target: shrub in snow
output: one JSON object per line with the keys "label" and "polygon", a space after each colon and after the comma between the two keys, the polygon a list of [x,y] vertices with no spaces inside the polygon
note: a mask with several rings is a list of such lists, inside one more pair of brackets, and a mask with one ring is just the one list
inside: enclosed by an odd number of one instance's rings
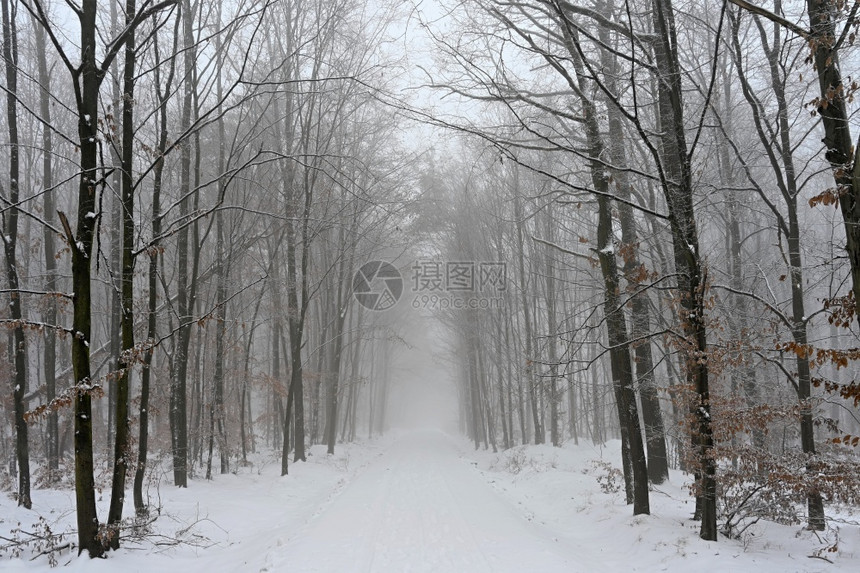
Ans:
{"label": "shrub in snow", "polygon": [[592,460],[591,463],[595,470],[595,476],[602,492],[608,494],[615,494],[621,491],[624,485],[623,472],[611,464],[603,460]]}
{"label": "shrub in snow", "polygon": [[45,518],[40,516],[39,521],[31,525],[27,530],[20,525],[10,531],[10,537],[0,536],[0,554],[12,558],[20,558],[27,555],[31,561],[44,556],[52,568],[58,565],[58,556],[65,551],[71,553],[74,548],[74,544],[65,540],[65,533],[53,533],[50,525]]}

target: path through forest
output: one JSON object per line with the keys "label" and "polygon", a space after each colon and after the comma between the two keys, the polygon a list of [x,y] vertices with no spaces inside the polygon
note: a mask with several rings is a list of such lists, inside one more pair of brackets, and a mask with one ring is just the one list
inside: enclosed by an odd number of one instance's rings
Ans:
{"label": "path through forest", "polygon": [[[633,517],[620,492],[607,492],[607,471],[621,456],[617,439],[599,447],[581,439],[580,444],[519,446],[497,453],[472,447],[468,441],[439,431],[399,429],[379,438],[341,445],[334,456],[326,455],[324,445],[311,446],[307,463],[292,464],[290,476],[281,476],[278,455],[264,452],[255,454],[254,463],[233,474],[216,475],[214,480],[195,479],[188,489],[155,484],[149,488],[152,503],[165,509],[142,540],[126,539],[125,548],[103,560],[76,556],[76,551],[59,553],[58,560],[66,573],[147,573],[178,570],[184,573],[257,572],[393,573],[410,572],[473,573],[486,572],[669,572],[708,571],[717,573],[856,572],[860,561],[860,531],[852,524],[857,516],[833,514],[839,525],[824,534],[812,533],[801,526],[759,522],[745,539],[710,542],[699,539],[685,476],[673,470],[670,481],[653,490],[653,515]],[[33,508],[47,521],[33,525],[33,513],[17,506],[9,497],[0,497],[0,534],[11,538],[14,526],[31,532],[47,525],[56,533],[74,531],[74,493],[67,489],[42,490]],[[0,570],[40,573],[52,571],[46,559],[0,559]],[[99,512],[104,514],[108,500],[104,495]],[[836,553],[827,549],[838,542]]]}
{"label": "path through forest", "polygon": [[551,532],[527,519],[521,511],[494,491],[467,459],[461,456],[454,441],[441,432],[426,431],[405,434],[363,471],[311,521],[268,555],[267,566],[270,571],[493,571],[583,571],[594,570],[553,539]]}

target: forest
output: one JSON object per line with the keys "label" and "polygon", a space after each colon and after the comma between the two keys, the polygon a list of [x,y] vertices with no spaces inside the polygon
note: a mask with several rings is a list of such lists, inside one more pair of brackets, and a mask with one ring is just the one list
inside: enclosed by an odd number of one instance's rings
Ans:
{"label": "forest", "polygon": [[[602,472],[590,488],[616,494],[627,524],[637,528],[669,488],[693,525],[693,542],[748,544],[779,524],[818,540],[815,564],[857,557],[860,463],[860,362],[860,126],[855,107],[859,0],[701,0],[123,0],[2,0],[2,118],[0,122],[0,220],[4,253],[0,282],[0,491],[0,559],[54,565],[71,557],[115,559],[146,539],[162,539],[170,495],[245,496],[230,478],[270,475],[273,489],[339,467],[360,485],[363,471],[348,464],[382,450],[403,422],[436,424],[483,475],[503,461],[511,472],[546,470],[585,448],[606,456],[592,467],[587,457],[570,462],[570,475]],[[391,460],[405,460],[423,446],[425,461],[459,475],[445,446],[423,435],[389,445]],[[370,558],[356,570],[403,570]],[[426,570],[461,570],[452,560]],[[195,544],[177,533],[165,545]]]}

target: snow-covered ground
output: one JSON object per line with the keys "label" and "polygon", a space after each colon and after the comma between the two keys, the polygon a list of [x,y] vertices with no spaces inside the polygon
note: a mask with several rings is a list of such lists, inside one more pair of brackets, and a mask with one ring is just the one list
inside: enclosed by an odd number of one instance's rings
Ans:
{"label": "snow-covered ground", "polygon": [[[250,571],[384,571],[497,572],[578,571],[768,571],[860,571],[860,527],[844,523],[820,536],[797,527],[760,523],[742,540],[700,541],[696,524],[688,519],[693,506],[678,474],[672,474],[672,482],[652,492],[652,515],[633,518],[620,493],[605,493],[597,480],[608,474],[600,459],[618,465],[617,443],[605,448],[582,445],[520,447],[496,454],[471,448],[464,440],[430,430],[398,433],[376,441],[340,446],[335,456],[326,456],[324,447],[313,447],[307,464],[292,464],[290,476],[280,478],[276,456],[258,456],[256,465],[212,481],[193,480],[188,489],[178,490],[164,483],[150,491],[164,509],[148,538],[127,544],[104,560],[91,560],[65,552],[58,557],[59,566],[71,571],[180,571],[184,573]],[[29,532],[42,515],[55,533],[74,527],[72,490],[35,490],[33,512],[18,508],[7,495],[0,502],[0,535],[8,538],[18,523]],[[0,557],[0,571],[40,571],[49,569],[47,557],[25,552],[18,558]],[[825,551],[838,537],[836,551]]]}
{"label": "snow-covered ground", "polygon": [[[670,571],[689,573],[693,571],[723,572],[752,571],[758,573],[808,571],[860,571],[860,529],[857,525],[833,524],[828,532],[814,533],[800,526],[785,526],[763,522],[754,525],[740,541],[721,537],[718,542],[705,542],[698,537],[699,523],[690,520],[695,503],[685,486],[685,475],[672,471],[670,482],[651,489],[651,515],[633,517],[631,507],[624,504],[623,491],[605,494],[598,481],[608,475],[604,462],[620,466],[620,441],[599,449],[586,442],[578,446],[566,444],[562,449],[544,445],[519,447],[497,454],[481,451],[464,453],[465,458],[476,461],[476,469],[502,498],[520,508],[521,514],[558,543],[572,550],[580,560],[570,571]],[[848,517],[856,522],[860,516]],[[828,551],[835,543],[836,551]],[[623,487],[619,477],[616,485]]]}

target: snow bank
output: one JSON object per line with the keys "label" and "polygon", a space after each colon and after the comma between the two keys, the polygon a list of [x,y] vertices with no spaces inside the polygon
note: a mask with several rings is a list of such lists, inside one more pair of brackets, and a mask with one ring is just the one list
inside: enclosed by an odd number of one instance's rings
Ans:
{"label": "snow bank", "polygon": [[[632,517],[632,508],[624,503],[623,480],[620,476],[620,441],[615,441],[599,448],[584,440],[578,446],[568,443],[559,449],[549,446],[521,446],[496,454],[470,448],[468,442],[461,442],[461,453],[500,495],[518,507],[525,518],[536,523],[561,544],[573,546],[586,562],[599,563],[601,571],[700,571],[813,572],[860,571],[860,531],[856,516],[835,515],[826,532],[815,533],[802,528],[759,522],[739,541],[721,537],[718,542],[703,541],[698,536],[698,523],[691,520],[695,502],[688,493],[689,478],[673,470],[669,482],[651,489],[651,515]],[[617,478],[607,480],[608,468],[614,468]],[[617,492],[603,484],[608,482],[618,485]]]}

